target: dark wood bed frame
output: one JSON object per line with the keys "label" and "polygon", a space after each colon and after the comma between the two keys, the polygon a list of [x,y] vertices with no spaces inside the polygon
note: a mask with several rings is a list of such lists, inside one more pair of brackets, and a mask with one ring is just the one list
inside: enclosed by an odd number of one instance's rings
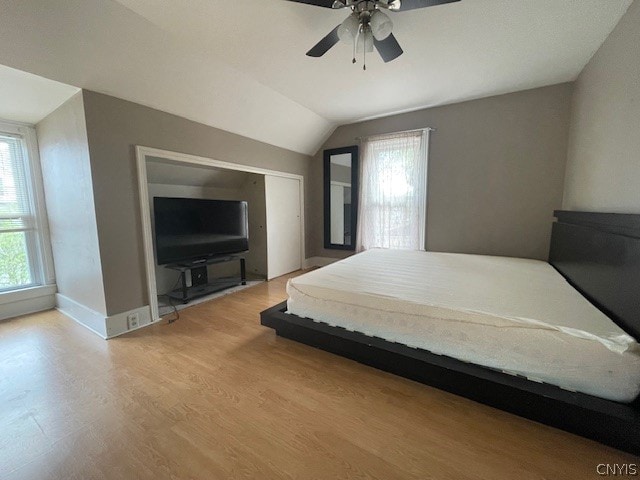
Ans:
{"label": "dark wood bed frame", "polygon": [[[361,363],[429,385],[552,426],[596,440],[619,449],[640,455],[640,399],[626,405],[584,394],[570,392],[549,384],[539,383],[491,369],[404,345],[285,313],[286,301],[261,313],[261,324],[275,329],[278,335],[355,360]],[[553,224],[549,262],[581,293],[635,339],[640,340],[640,215],[555,211],[557,222]]]}

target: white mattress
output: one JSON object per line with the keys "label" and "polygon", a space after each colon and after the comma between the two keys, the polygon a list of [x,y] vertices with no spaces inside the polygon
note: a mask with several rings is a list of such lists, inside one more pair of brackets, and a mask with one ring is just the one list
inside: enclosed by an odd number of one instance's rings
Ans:
{"label": "white mattress", "polygon": [[631,402],[640,393],[640,350],[636,341],[591,304],[546,262],[505,257],[375,249],[358,254],[336,263],[289,280],[287,287],[289,313],[459,359],[577,391],[621,402]]}

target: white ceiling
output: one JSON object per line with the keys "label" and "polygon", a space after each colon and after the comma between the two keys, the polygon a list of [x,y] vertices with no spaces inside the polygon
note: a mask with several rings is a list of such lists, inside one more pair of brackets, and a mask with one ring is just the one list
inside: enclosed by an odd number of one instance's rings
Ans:
{"label": "white ceiling", "polygon": [[391,14],[395,33],[406,54],[386,65],[374,54],[369,55],[366,72],[351,64],[351,48],[340,43],[319,60],[303,54],[347,15],[345,10],[335,11],[282,0],[72,0],[53,3],[47,0],[3,0],[0,22],[0,63],[62,82],[124,98],[298,152],[313,154],[337,125],[373,117],[574,80],[629,6],[632,0],[467,0],[447,5]]}
{"label": "white ceiling", "polygon": [[182,40],[231,65],[333,122],[346,123],[392,113],[574,80],[617,23],[632,0],[463,0],[456,3],[404,12],[389,13],[395,26],[393,30],[405,53],[395,61],[385,65],[376,53],[369,56],[365,73],[359,56],[357,65],[352,65],[352,47],[340,43],[320,59],[306,57],[304,53],[346,17],[347,10],[333,10],[280,0],[263,0],[258,12],[256,0],[213,1],[204,0],[116,0]]}
{"label": "white ceiling", "polygon": [[147,176],[148,182],[152,184],[175,185],[180,185],[202,187],[209,187],[229,189],[236,189],[242,187],[251,174],[246,172],[210,167],[186,166],[183,164],[178,164],[165,159],[149,157],[147,164]]}
{"label": "white ceiling", "polygon": [[0,65],[0,119],[33,124],[39,122],[76,93],[80,89],[35,75]]}
{"label": "white ceiling", "polygon": [[[186,118],[298,152],[312,153],[334,128],[331,123],[316,113],[254,79],[207,52],[179,39],[149,22],[117,2],[110,0],[2,0],[0,11],[0,64],[9,66],[68,84],[108,94],[182,116]],[[234,3],[213,0],[221,12],[223,3]]]}

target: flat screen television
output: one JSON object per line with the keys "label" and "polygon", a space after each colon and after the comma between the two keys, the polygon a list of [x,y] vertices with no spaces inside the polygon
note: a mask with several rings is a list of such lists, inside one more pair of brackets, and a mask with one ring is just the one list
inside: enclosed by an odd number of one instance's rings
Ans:
{"label": "flat screen television", "polygon": [[217,256],[242,252],[248,250],[248,204],[244,201],[211,200],[203,199],[154,197],[155,242],[158,265],[185,262],[189,263]]}

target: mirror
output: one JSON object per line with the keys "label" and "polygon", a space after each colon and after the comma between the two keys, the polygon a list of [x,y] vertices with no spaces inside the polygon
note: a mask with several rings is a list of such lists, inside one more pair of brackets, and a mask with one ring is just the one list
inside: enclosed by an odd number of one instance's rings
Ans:
{"label": "mirror", "polygon": [[334,249],[355,250],[355,245],[358,192],[358,146],[350,146],[336,149],[324,150],[324,246],[328,249]]}

